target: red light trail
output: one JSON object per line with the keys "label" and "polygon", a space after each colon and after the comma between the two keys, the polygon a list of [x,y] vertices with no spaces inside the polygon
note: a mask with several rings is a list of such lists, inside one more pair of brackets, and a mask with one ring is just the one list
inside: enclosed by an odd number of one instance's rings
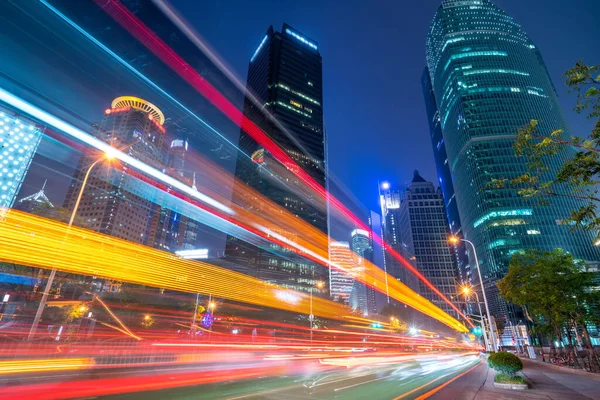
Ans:
{"label": "red light trail", "polygon": [[282,149],[264,132],[229,101],[180,56],[153,32],[118,0],[94,0],[96,4],[114,19],[134,37],[194,88],[230,119],[268,151],[275,158],[322,198],[329,202],[343,215],[359,227],[370,232],[374,240],[379,244],[428,287],[465,319],[470,326],[474,326],[470,320],[445,296],[415,268],[378,235],[371,231],[371,229],[338,200],[332,196],[314,179],[309,175]]}

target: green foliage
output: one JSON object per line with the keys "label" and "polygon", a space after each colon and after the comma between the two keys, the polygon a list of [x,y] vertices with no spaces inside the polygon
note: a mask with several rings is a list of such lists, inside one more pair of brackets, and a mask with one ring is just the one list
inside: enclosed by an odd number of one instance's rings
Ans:
{"label": "green foliage", "polygon": [[496,383],[515,384],[525,384],[523,377],[514,375],[509,375],[501,373],[495,375],[494,380]]}
{"label": "green foliage", "polygon": [[[598,207],[600,203],[600,194],[598,190],[600,167],[600,77],[599,72],[600,66],[587,66],[580,61],[572,68],[564,73],[565,82],[571,92],[577,93],[577,101],[574,111],[579,114],[584,113],[588,119],[595,120],[591,133],[585,139],[581,136],[566,137],[563,131],[538,132],[538,121],[533,120],[517,132],[517,138],[513,147],[517,156],[526,158],[526,173],[511,178],[493,179],[488,187],[497,189],[508,187],[515,189],[520,196],[537,199],[542,205],[550,204],[553,198],[568,197],[584,200],[584,205],[571,211],[570,218],[564,222],[576,228],[597,232],[600,228],[600,216],[598,216]],[[556,174],[550,174],[548,159],[557,155],[567,156]],[[571,148],[575,148],[577,152],[573,153]]]}
{"label": "green foliage", "polygon": [[[523,252],[514,254],[510,262],[508,274],[497,283],[501,296],[511,303],[521,306],[527,306],[529,313],[538,325],[539,331],[554,332],[560,337],[561,328],[571,319],[594,318],[593,305],[598,305],[600,293],[596,291],[590,290],[595,284],[595,274],[585,270],[585,264],[576,261],[572,255],[560,249],[548,252],[542,252],[538,250],[530,249]],[[542,329],[544,325],[548,325],[548,329]]]}
{"label": "green foliage", "polygon": [[488,359],[488,363],[489,367],[503,374],[508,375],[512,377],[519,371],[523,369],[523,364],[521,360],[515,355],[511,353],[505,352],[496,352],[498,353],[491,354]]}

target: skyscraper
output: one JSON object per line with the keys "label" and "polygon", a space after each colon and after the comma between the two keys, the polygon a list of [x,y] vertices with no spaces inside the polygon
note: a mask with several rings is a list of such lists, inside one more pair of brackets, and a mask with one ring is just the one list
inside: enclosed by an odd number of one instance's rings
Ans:
{"label": "skyscraper", "polygon": [[41,139],[42,133],[39,127],[32,122],[17,115],[4,108],[0,108],[0,207],[4,207],[9,208],[13,206],[20,188],[34,156]]}
{"label": "skyscraper", "polygon": [[[90,229],[128,240],[164,249],[172,234],[162,230],[169,213],[150,201],[131,193],[129,185],[142,185],[129,177],[124,169],[110,167],[104,164],[98,164],[92,171],[82,197],[78,211],[78,216],[85,221]],[[106,109],[103,120],[96,127],[96,136],[115,147],[137,159],[159,169],[164,168],[167,152],[166,142],[164,138],[165,129],[163,125],[165,118],[159,108],[144,100],[129,96],[124,96],[114,99],[110,108]],[[82,156],[77,173],[68,191],[64,206],[72,210],[81,187],[81,183],[88,167],[101,155]]]}
{"label": "skyscraper", "polygon": [[[280,33],[270,27],[250,59],[247,82],[247,91],[243,111],[244,115],[257,125],[304,170],[325,188],[325,144],[322,109],[322,62],[317,43],[285,23]],[[235,173],[236,178],[259,192],[282,207],[324,232],[328,233],[326,203],[317,196],[290,171],[287,166],[283,166],[243,130],[240,136],[239,146],[243,153],[238,156]],[[327,280],[327,274],[325,269],[309,261],[296,259],[292,253],[278,247],[268,250],[255,248],[229,236],[225,253],[232,261],[248,266],[258,278],[296,289],[307,290],[318,281]]]}
{"label": "skyscraper", "polygon": [[[366,262],[372,262],[373,252],[372,239],[369,231],[361,229],[356,229],[351,232],[351,249],[355,254],[356,270],[357,275],[364,279],[365,275]],[[373,290],[363,283],[356,280],[353,283],[350,299],[350,305],[353,310],[361,310],[364,316],[368,316],[370,312],[374,312],[377,310],[372,310],[369,306],[370,303],[374,308],[374,295]]]}
{"label": "skyscraper", "polygon": [[[383,226],[383,238],[393,249],[404,257],[408,261],[414,264],[414,254],[409,251],[407,245],[402,240],[400,228],[400,208],[405,195],[404,189],[394,186],[388,182],[384,182],[379,185],[379,194]],[[413,290],[418,291],[417,279],[392,255],[386,250],[384,259],[385,265],[385,269],[389,276],[398,280],[409,286]]]}
{"label": "skyscraper", "polygon": [[332,241],[329,246],[330,260],[331,265],[330,270],[330,295],[333,300],[349,305],[355,276],[358,271],[357,260],[356,255],[350,250],[350,246],[348,242],[340,242]]}
{"label": "skyscraper", "polygon": [[[441,120],[430,77],[428,68],[424,69],[422,77],[422,86],[430,131],[430,135],[439,184],[443,194],[448,220],[450,232],[453,236],[458,236],[462,235],[462,228],[455,194],[452,179],[448,158],[441,127]],[[461,282],[471,282],[469,263],[464,242],[460,242],[455,248],[455,253],[460,274]]]}
{"label": "skyscraper", "polygon": [[[511,188],[498,189],[489,185],[493,178],[512,178],[526,172],[526,159],[516,157],[513,148],[517,130],[533,119],[539,120],[539,134],[548,134],[556,129],[567,129],[565,120],[558,103],[556,93],[539,50],[521,27],[508,15],[488,0],[445,0],[437,10],[429,31],[426,47],[427,65],[440,117],[442,132],[464,236],[475,244],[492,312],[509,316],[520,311],[507,306],[499,297],[495,284],[506,272],[513,253],[529,248],[548,250],[563,248],[579,259],[591,261],[600,259],[600,250],[592,245],[593,236],[590,232],[572,231],[564,222],[569,216],[570,210],[579,208],[581,202],[567,198],[554,199],[551,206],[542,206],[521,197]],[[567,150],[548,160],[549,173],[555,173],[572,150]]]}
{"label": "skyscraper", "polygon": [[[426,181],[415,170],[412,182],[407,187],[406,194],[400,209],[400,218],[399,222],[402,242],[406,244],[410,253],[415,255],[417,269],[426,278],[448,299],[456,298],[457,294],[458,274],[456,262],[451,246],[448,241],[449,231],[445,207],[441,190],[434,187],[433,183]],[[452,316],[458,317],[456,311],[423,283],[419,281],[417,292]]]}

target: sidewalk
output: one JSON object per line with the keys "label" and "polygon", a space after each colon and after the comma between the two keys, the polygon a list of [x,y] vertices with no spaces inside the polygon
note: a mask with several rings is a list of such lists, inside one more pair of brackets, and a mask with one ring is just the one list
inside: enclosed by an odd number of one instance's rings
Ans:
{"label": "sidewalk", "polygon": [[524,367],[522,374],[529,385],[531,389],[524,391],[498,389],[493,386],[495,371],[491,370],[483,360],[479,366],[469,373],[453,382],[433,395],[428,399],[445,400],[485,400],[508,399],[512,400],[531,399],[576,400],[600,399],[600,376],[592,376],[574,373],[570,370],[559,371],[547,365],[523,359]]}

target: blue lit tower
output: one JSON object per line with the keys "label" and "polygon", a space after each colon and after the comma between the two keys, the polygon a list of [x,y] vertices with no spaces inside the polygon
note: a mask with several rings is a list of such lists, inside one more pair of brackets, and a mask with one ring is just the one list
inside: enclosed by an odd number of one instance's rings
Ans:
{"label": "blue lit tower", "polygon": [[[567,219],[571,210],[579,207],[582,203],[566,198],[554,200],[552,206],[542,206],[521,197],[511,188],[496,189],[489,185],[493,178],[512,178],[526,171],[525,160],[514,155],[513,145],[517,130],[533,119],[539,120],[540,133],[546,134],[556,129],[566,129],[566,122],[557,102],[557,95],[539,51],[518,23],[488,0],[445,0],[437,10],[429,31],[426,47],[427,65],[439,114],[445,147],[464,236],[475,243],[492,312],[507,316],[511,310],[498,297],[495,282],[505,274],[512,254],[527,247],[548,250],[563,248],[581,259],[591,261],[600,259],[600,250],[592,245],[593,233],[571,230],[563,221]],[[566,151],[547,161],[553,174],[567,155]]]}
{"label": "blue lit tower", "polygon": [[39,127],[33,123],[0,107],[0,207],[8,208],[13,206],[20,188],[41,140],[42,134]]}

